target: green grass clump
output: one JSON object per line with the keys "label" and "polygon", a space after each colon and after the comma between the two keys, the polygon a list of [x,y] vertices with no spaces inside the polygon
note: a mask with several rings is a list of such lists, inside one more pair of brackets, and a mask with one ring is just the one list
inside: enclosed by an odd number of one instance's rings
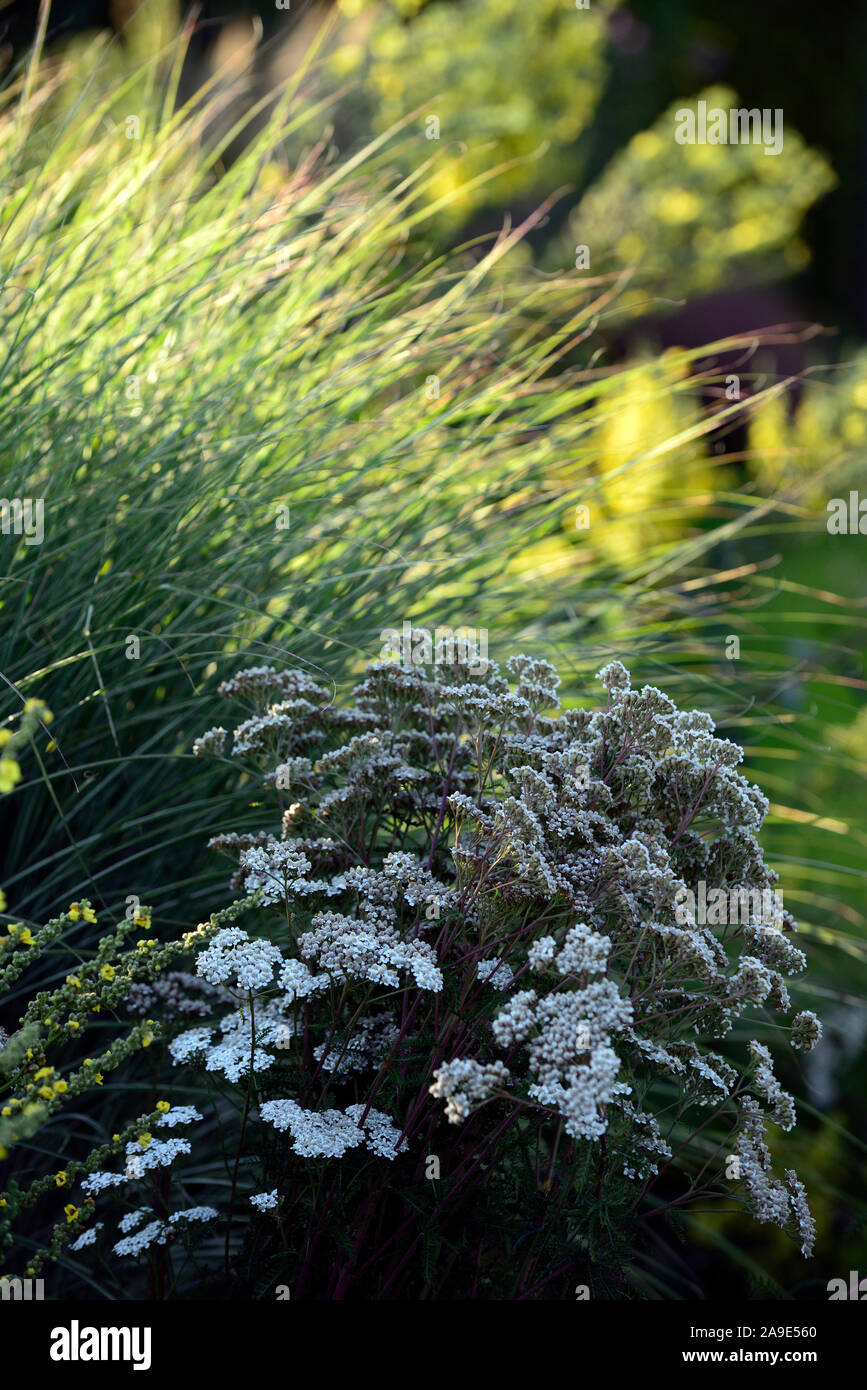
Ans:
{"label": "green grass clump", "polygon": [[[104,906],[136,892],[177,924],[179,894],[207,893],[208,876],[193,861],[223,811],[214,780],[191,772],[189,737],[215,707],[214,672],[233,657],[291,659],[335,679],[377,654],[381,630],[408,620],[489,626],[496,640],[541,622],[566,621],[579,592],[600,609],[615,599],[615,575],[572,521],[575,505],[593,498],[595,430],[617,404],[618,372],[591,370],[593,318],[613,289],[575,276],[532,280],[507,268],[525,227],[459,257],[430,259],[420,236],[431,205],[424,175],[396,182],[386,137],[340,163],[322,145],[323,111],[286,94],[231,168],[207,134],[222,107],[219,83],[190,110],[173,109],[180,52],[171,48],[125,77],[91,59],[40,71],[32,63],[0,113],[0,160],[5,196],[0,222],[0,457],[4,497],[43,500],[44,539],[3,535],[0,659],[8,716],[37,693],[57,712],[52,742],[6,812],[5,888],[18,916],[38,920],[79,893]],[[568,578],[562,603],[544,586],[545,553]],[[655,436],[643,470],[665,466],[666,445]],[[306,139],[309,154],[291,168],[283,153]],[[672,552],[670,536],[645,555],[648,563]],[[714,423],[701,417],[689,432],[703,438]],[[643,621],[639,583],[629,621]],[[617,463],[624,487],[637,457]],[[687,512],[693,538],[702,517]]]}

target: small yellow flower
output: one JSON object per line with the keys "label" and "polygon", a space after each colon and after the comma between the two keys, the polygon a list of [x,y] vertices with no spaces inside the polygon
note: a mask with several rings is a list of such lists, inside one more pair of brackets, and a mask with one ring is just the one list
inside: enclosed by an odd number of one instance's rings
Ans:
{"label": "small yellow flower", "polygon": [[98,1072],[94,1076],[94,1080],[96,1084],[101,1085],[103,1084],[103,1077],[102,1073]]}
{"label": "small yellow flower", "polygon": [[54,1089],[57,1094],[61,1094],[67,1091],[68,1087],[68,1083],[64,1080],[59,1080],[54,1083]]}
{"label": "small yellow flower", "polygon": [[38,1070],[34,1075],[34,1080],[40,1080],[53,1074],[54,1068],[50,1066],[44,1066]]}
{"label": "small yellow flower", "polygon": [[138,1144],[144,1149],[148,1148],[152,1141],[152,1135],[148,1132],[144,1132],[138,1136]]}
{"label": "small yellow flower", "polygon": [[67,1179],[67,1174],[65,1170],[60,1170],[55,1176],[55,1182],[58,1187],[62,1187],[66,1185]]}
{"label": "small yellow flower", "polygon": [[0,792],[5,793],[10,792],[21,779],[22,775],[20,767],[13,758],[0,758]]}
{"label": "small yellow flower", "polygon": [[78,1209],[72,1204],[67,1204],[64,1208],[68,1223],[72,1223],[78,1216]]}
{"label": "small yellow flower", "polygon": [[146,1047],[150,1046],[154,1039],[154,1035],[152,1031],[147,1031],[142,1034],[142,1046]]}
{"label": "small yellow flower", "polygon": [[29,928],[25,928],[19,932],[19,940],[26,945],[34,945],[36,944]]}
{"label": "small yellow flower", "polygon": [[68,975],[65,982],[70,985],[78,989],[82,988],[81,982],[78,976],[74,975]]}
{"label": "small yellow flower", "polygon": [[47,1100],[53,1099],[55,1093],[52,1087],[46,1085],[39,1088],[38,1094]]}
{"label": "small yellow flower", "polygon": [[151,916],[149,912],[139,909],[136,912],[133,918],[134,925],[138,927],[147,928],[151,926]]}
{"label": "small yellow flower", "polygon": [[7,1105],[0,1110],[0,1114],[5,1117],[11,1116],[13,1112],[11,1106]]}
{"label": "small yellow flower", "polygon": [[72,921],[78,921],[80,917],[80,910],[77,902],[73,902],[70,906],[67,914]]}
{"label": "small yellow flower", "polygon": [[112,1137],[112,1142],[119,1143],[121,1137],[119,1133],[115,1133]]}
{"label": "small yellow flower", "polygon": [[156,1109],[162,1113],[168,1112],[171,1107],[169,1102],[163,1100],[156,1103]]}
{"label": "small yellow flower", "polygon": [[110,982],[114,980],[115,976],[115,968],[109,964],[102,966],[99,973],[102,978]]}
{"label": "small yellow flower", "polygon": [[82,914],[83,918],[86,922],[94,924],[97,923],[97,916],[94,910],[90,906],[82,908]]}
{"label": "small yellow flower", "polygon": [[72,1031],[78,1031],[80,1028],[80,1022],[73,1020],[71,1020],[68,1025],[69,1029]]}

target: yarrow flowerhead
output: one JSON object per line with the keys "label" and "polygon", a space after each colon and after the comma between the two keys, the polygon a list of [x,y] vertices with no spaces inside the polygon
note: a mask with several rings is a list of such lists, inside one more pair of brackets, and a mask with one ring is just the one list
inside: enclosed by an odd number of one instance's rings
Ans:
{"label": "yarrow flowerhead", "polygon": [[[256,667],[226,682],[220,692],[246,705],[239,723],[204,734],[195,751],[230,751],[277,804],[270,828],[217,835],[212,846],[237,861],[231,888],[254,898],[257,936],[233,924],[189,941],[205,994],[172,984],[174,1016],[194,1013],[196,1026],[172,1034],[168,1051],[178,1066],[198,1066],[257,1097],[262,1169],[246,1220],[275,1210],[284,1181],[333,1160],[342,1194],[365,1165],[387,1161],[407,1192],[442,1148],[457,1186],[497,1171],[532,1187],[531,1202],[557,1184],[568,1187],[577,1245],[591,1248],[600,1201],[617,1221],[647,1201],[660,1174],[691,1196],[692,1173],[706,1171],[711,1143],[740,1162],[739,1194],[760,1221],[776,1221],[807,1251],[813,1240],[807,1197],[792,1170],[776,1179],[763,1135],[768,1122],[788,1131],[795,1122],[794,1100],[776,1080],[770,1048],[753,1036],[752,1011],[791,1017],[787,978],[807,965],[758,843],[768,800],[739,770],[744,755],[704,711],[682,710],[654,685],[637,688],[619,660],[603,666],[595,708],[560,708],[559,677],[551,663],[527,654],[474,666],[427,658],[423,643],[411,665],[374,662],[342,708],[309,674]],[[807,1010],[790,1019],[791,1046],[808,1050],[822,1035],[818,1019]],[[739,905],[729,921],[714,915],[719,902]],[[287,1200],[279,1222],[302,1219]],[[773,918],[756,909],[770,895]]]}

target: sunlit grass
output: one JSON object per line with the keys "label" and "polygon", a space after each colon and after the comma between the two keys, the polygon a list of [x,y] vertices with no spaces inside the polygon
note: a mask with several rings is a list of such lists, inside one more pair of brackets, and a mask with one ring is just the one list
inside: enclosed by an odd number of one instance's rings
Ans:
{"label": "sunlit grass", "polygon": [[[710,446],[757,403],[696,404],[720,376],[714,353],[732,344],[668,355],[669,373],[599,362],[596,328],[618,284],[579,276],[535,277],[518,254],[525,227],[448,256],[431,253],[424,234],[436,200],[426,168],[404,182],[391,172],[399,129],[342,162],[321,141],[326,109],[285,97],[234,164],[204,138],[222,101],[218,83],[193,113],[173,110],[180,51],[169,49],[129,75],[96,51],[21,77],[0,117],[0,453],[3,497],[45,498],[45,541],[5,535],[0,550],[0,716],[12,719],[27,696],[41,695],[57,715],[28,778],[3,805],[4,886],[12,919],[37,920],[85,893],[115,918],[132,892],[156,906],[159,927],[187,927],[216,904],[223,870],[202,852],[208,835],[237,823],[245,791],[191,758],[191,738],[220,718],[215,685],[241,661],[302,666],[333,679],[338,700],[350,674],[379,653],[381,630],[403,622],[487,626],[493,659],[521,643],[557,660],[573,698],[612,655],[683,702],[700,703],[748,745],[747,768],[774,803],[764,839],[817,960],[815,1001],[851,998],[864,981],[863,833],[853,822],[865,765],[840,743],[864,686],[852,653],[863,650],[863,610],[822,576],[789,577],[794,548],[825,522],[797,493],[779,498]],[[740,635],[741,660],[724,658],[726,634]],[[790,644],[810,629],[810,653],[803,662]],[[308,155],[289,164],[288,134]],[[576,527],[576,508],[587,505],[590,528]],[[625,401],[637,414],[618,432]]]}

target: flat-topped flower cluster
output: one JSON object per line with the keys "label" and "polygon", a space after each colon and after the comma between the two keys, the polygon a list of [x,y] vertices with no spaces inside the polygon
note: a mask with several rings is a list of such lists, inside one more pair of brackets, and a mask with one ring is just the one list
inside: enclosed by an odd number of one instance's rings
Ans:
{"label": "flat-topped flower cluster", "polygon": [[[437,1221],[491,1169],[528,1152],[538,1192],[575,1188],[634,1212],[652,1207],[663,1175],[668,1204],[738,1194],[759,1219],[784,1226],[810,1254],[814,1230],[803,1187],[794,1173],[773,1177],[766,1126],[793,1126],[795,1103],[776,1078],[766,1037],[779,1037],[781,1018],[795,1048],[813,1047],[822,1031],[813,1013],[792,1014],[786,978],[806,967],[791,914],[716,927],[683,910],[700,880],[755,902],[777,882],[757,841],[768,808],[764,795],[738,772],[742,749],[717,735],[709,714],[681,710],[655,686],[633,689],[627,670],[616,660],[599,673],[605,702],[595,710],[559,708],[557,672],[548,662],[521,655],[477,673],[461,667],[373,664],[342,709],[308,673],[259,668],[236,675],[222,690],[248,706],[248,717],[233,730],[212,730],[196,743],[197,753],[236,758],[277,790],[283,816],[273,831],[218,835],[212,845],[237,860],[233,887],[258,896],[261,925],[220,931],[198,955],[197,975],[235,1003],[171,1041],[176,1063],[197,1062],[256,1092],[259,1120],[289,1137],[269,1147],[263,1186],[280,1202],[310,1160],[389,1161],[410,1188],[421,1183],[431,1154],[449,1162],[452,1179]],[[370,1226],[380,1179],[374,1176],[349,1225],[360,1239]]]}

